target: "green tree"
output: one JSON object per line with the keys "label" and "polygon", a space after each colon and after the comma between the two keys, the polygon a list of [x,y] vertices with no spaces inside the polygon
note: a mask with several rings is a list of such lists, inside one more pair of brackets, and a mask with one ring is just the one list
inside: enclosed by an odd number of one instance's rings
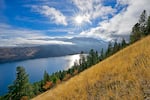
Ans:
{"label": "green tree", "polygon": [[43,78],[44,84],[51,79],[49,79],[49,74],[45,71],[44,70],[44,74]]}
{"label": "green tree", "polygon": [[112,48],[112,44],[113,43],[109,42],[107,50],[105,56],[108,57],[112,54],[112,50],[113,46]]}
{"label": "green tree", "polygon": [[28,75],[26,73],[24,68],[19,66],[19,68],[18,66],[16,70],[17,70],[16,80],[13,82],[13,84],[9,86],[9,93],[8,91],[9,95],[9,99],[14,100],[20,100],[23,96],[27,96],[29,99],[32,95],[33,97],[33,91],[32,87],[29,82],[28,79]]}
{"label": "green tree", "polygon": [[91,49],[88,56],[87,57],[87,65],[90,66],[95,64],[99,62],[99,58],[97,50],[96,52],[92,49]]}
{"label": "green tree", "polygon": [[150,33],[150,17],[149,15],[146,25],[146,35],[149,35]]}
{"label": "green tree", "polygon": [[145,9],[140,16],[138,24],[137,22],[132,29],[132,32],[130,36],[130,43],[134,43],[136,41],[140,39],[148,34],[148,23],[146,11]]}
{"label": "green tree", "polygon": [[35,95],[38,95],[40,92],[40,82],[37,82],[33,84],[33,91]]}
{"label": "green tree", "polygon": [[140,24],[138,23],[136,23],[132,29],[132,32],[130,36],[130,43],[134,43],[135,42],[141,38],[140,28]]}
{"label": "green tree", "polygon": [[94,58],[95,56],[95,64],[99,62],[99,58],[98,51],[96,51],[95,54]]}
{"label": "green tree", "polygon": [[80,54],[79,65],[79,69],[78,67],[79,71],[78,69],[79,72],[85,70],[83,69],[87,68],[87,64],[85,56],[83,50]]}
{"label": "green tree", "polygon": [[101,50],[100,57],[100,61],[102,61],[105,57],[103,47]]}
{"label": "green tree", "polygon": [[140,26],[140,30],[141,36],[147,35],[146,34],[146,29],[147,15],[146,10],[144,10],[140,16],[139,22]]}
{"label": "green tree", "polygon": [[50,77],[51,81],[55,84],[59,78],[57,77],[56,73],[53,73]]}
{"label": "green tree", "polygon": [[85,60],[84,53],[82,50],[80,54],[79,65],[82,66],[82,64],[83,64]]}
{"label": "green tree", "polygon": [[118,50],[118,45],[117,40],[115,40],[112,53],[116,53]]}
{"label": "green tree", "polygon": [[126,47],[127,45],[127,44],[124,38],[122,38],[121,47],[122,48]]}

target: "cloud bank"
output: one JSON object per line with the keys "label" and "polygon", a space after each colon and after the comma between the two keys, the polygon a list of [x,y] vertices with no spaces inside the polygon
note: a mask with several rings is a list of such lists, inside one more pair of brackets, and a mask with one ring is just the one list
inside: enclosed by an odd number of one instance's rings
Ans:
{"label": "cloud bank", "polygon": [[42,31],[32,30],[20,28],[13,27],[9,25],[5,24],[0,24],[0,47],[7,47],[12,46],[10,47],[19,46],[30,46],[45,45],[57,44],[60,45],[74,45],[74,43],[70,42],[68,42],[56,40],[55,39],[54,37],[50,37],[46,35],[44,35]]}
{"label": "cloud bank", "polygon": [[144,9],[147,10],[148,14],[150,12],[150,8],[149,3],[150,5],[150,0],[135,0],[137,1],[133,0],[117,0],[116,8],[115,8],[116,10],[118,6],[126,6],[124,5],[128,6],[121,10],[118,14],[117,14],[112,17],[112,18],[101,21],[98,26],[82,32],[81,31],[80,35],[85,36],[90,36],[102,38],[103,40],[107,40],[109,41],[113,39],[119,39],[117,38],[127,37],[125,38],[129,37],[129,34],[131,34],[131,30],[133,26],[136,22],[138,22],[139,17],[142,12]]}

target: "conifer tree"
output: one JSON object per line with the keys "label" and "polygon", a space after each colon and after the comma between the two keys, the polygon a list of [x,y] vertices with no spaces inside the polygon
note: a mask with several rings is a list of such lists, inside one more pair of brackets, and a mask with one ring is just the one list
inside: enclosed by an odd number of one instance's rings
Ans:
{"label": "conifer tree", "polygon": [[45,71],[44,70],[44,74],[43,78],[44,84],[48,81],[49,81],[49,74]]}
{"label": "conifer tree", "polygon": [[122,49],[123,48],[126,47],[127,44],[124,38],[123,37],[121,44]]}
{"label": "conifer tree", "polygon": [[134,43],[136,41],[140,39],[150,33],[147,31],[149,30],[148,27],[148,22],[147,17],[146,10],[144,10],[141,15],[138,23],[136,23],[132,29],[132,32],[130,36],[130,43]]}
{"label": "conifer tree", "polygon": [[146,10],[144,10],[140,16],[139,22],[140,26],[140,30],[141,36],[145,36],[146,34],[146,29],[147,15]]}
{"label": "conifer tree", "polygon": [[104,58],[105,57],[103,47],[101,50],[100,56],[100,60],[101,62]]}
{"label": "conifer tree", "polygon": [[28,80],[28,75],[26,73],[24,68],[19,66],[16,70],[17,70],[17,74],[16,79],[13,83],[13,84],[9,86],[9,93],[8,91],[9,95],[9,99],[14,100],[19,100],[23,97],[28,97],[29,98],[33,95],[33,91],[31,86]]}
{"label": "conifer tree", "polygon": [[112,44],[113,43],[109,42],[107,50],[105,56],[106,54],[106,57],[110,56],[112,53]]}
{"label": "conifer tree", "polygon": [[140,28],[140,24],[138,23],[136,23],[132,29],[132,32],[130,36],[130,42],[133,43],[140,39],[141,37]]}
{"label": "conifer tree", "polygon": [[146,35],[149,35],[150,33],[150,17],[149,15],[146,25]]}
{"label": "conifer tree", "polygon": [[116,39],[114,44],[112,53],[116,53],[118,48],[118,44]]}

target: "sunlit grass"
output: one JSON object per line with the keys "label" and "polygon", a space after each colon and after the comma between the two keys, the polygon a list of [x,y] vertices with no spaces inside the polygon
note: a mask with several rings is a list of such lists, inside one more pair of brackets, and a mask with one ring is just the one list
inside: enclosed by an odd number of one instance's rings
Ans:
{"label": "sunlit grass", "polygon": [[120,51],[116,54],[103,61],[88,69],[79,74],[67,81],[44,93],[34,98],[33,100],[141,100],[150,98],[150,36],[147,37],[128,47]]}

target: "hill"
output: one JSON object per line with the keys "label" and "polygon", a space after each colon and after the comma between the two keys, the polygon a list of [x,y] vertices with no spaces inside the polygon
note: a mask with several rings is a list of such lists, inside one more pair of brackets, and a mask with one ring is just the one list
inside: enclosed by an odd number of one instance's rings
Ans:
{"label": "hill", "polygon": [[133,100],[142,100],[144,99],[149,100],[150,98],[150,51],[150,36],[149,36],[131,45],[115,54],[107,59],[95,65],[79,74],[67,81],[63,83],[58,85],[54,88],[32,99],[33,100],[85,100],[128,100],[126,99]]}
{"label": "hill", "polygon": [[[92,48],[99,51],[102,48],[106,49],[107,42],[93,38],[85,38],[79,37],[75,37],[70,39],[66,38],[55,38],[55,41],[62,41],[72,43],[72,45],[64,44],[58,44],[40,45],[34,45],[24,44],[24,46],[19,46],[19,45],[15,47],[0,47],[0,63],[4,63],[7,62],[23,60],[30,59],[42,58],[51,57],[64,56],[66,55],[80,53],[82,51],[87,52]],[[45,41],[52,41],[52,39],[48,39]],[[77,49],[74,49],[75,48]]]}

